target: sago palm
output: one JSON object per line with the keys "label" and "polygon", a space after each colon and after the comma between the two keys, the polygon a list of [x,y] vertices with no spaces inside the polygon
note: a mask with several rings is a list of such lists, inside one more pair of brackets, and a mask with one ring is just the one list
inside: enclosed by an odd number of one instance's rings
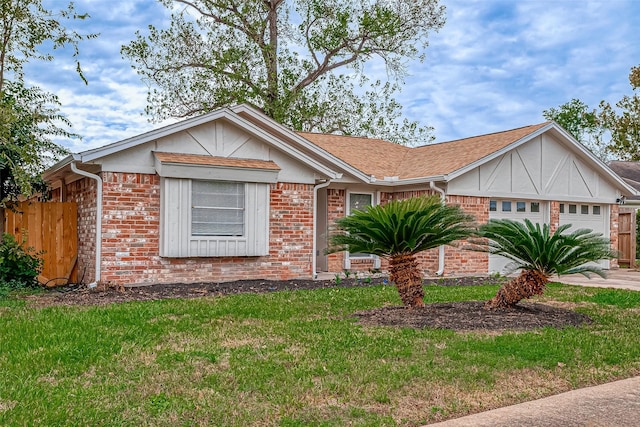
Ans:
{"label": "sago palm", "polygon": [[356,210],[351,215],[335,220],[338,232],[330,237],[330,252],[347,251],[354,253],[366,253],[389,259],[390,281],[395,284],[404,305],[410,307],[424,306],[424,291],[422,285],[423,278],[415,254],[470,236],[473,218],[457,206],[447,206],[436,196],[424,196],[398,201],[392,201],[384,205],[370,206],[363,210]]}
{"label": "sago palm", "polygon": [[503,220],[491,220],[479,228],[478,235],[485,239],[476,249],[505,257],[511,261],[510,268],[511,272],[520,270],[519,275],[504,284],[493,298],[486,303],[485,308],[510,308],[523,299],[542,294],[551,276],[577,273],[581,273],[588,277],[590,272],[604,277],[605,273],[595,262],[601,260],[614,258],[617,254],[611,248],[610,240],[589,229],[579,229],[569,233],[564,233],[571,227],[570,223],[561,226],[552,234],[549,225],[533,224],[529,219],[522,223],[504,218]]}

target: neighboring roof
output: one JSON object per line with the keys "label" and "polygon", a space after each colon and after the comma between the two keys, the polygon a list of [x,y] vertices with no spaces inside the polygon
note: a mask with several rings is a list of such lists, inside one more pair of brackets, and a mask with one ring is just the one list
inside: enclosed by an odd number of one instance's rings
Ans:
{"label": "neighboring roof", "polygon": [[228,158],[215,156],[184,154],[178,153],[154,152],[155,157],[162,163],[166,163],[215,166],[243,168],[255,169],[280,170],[280,168],[274,161],[268,161],[251,159]]}
{"label": "neighboring roof", "polygon": [[[607,165],[626,182],[637,190],[640,190],[640,162],[612,161]],[[628,199],[636,200],[640,200],[640,196],[632,196]]]}
{"label": "neighboring roof", "polygon": [[427,145],[413,148],[378,139],[299,132],[300,135],[367,174],[374,175],[379,179],[386,177],[396,177],[406,179],[445,175],[461,169],[498,151],[548,125],[548,122],[516,129],[452,141]]}

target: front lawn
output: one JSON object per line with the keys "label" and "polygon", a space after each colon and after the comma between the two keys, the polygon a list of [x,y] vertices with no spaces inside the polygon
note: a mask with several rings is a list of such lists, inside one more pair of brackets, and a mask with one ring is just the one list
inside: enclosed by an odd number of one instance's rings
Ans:
{"label": "front lawn", "polygon": [[[0,300],[0,425],[79,425],[174,426],[178,425],[267,426],[418,425],[546,396],[567,390],[640,374],[640,292],[576,287],[552,284],[546,294],[535,301],[588,314],[593,323],[564,329],[543,328],[527,332],[455,332],[450,330],[360,326],[352,316],[353,312],[400,303],[396,290],[389,286],[325,289],[221,296],[196,299],[131,302],[101,306],[61,306],[34,308],[15,300]],[[448,287],[427,286],[425,303],[488,299],[494,295],[498,286]]]}

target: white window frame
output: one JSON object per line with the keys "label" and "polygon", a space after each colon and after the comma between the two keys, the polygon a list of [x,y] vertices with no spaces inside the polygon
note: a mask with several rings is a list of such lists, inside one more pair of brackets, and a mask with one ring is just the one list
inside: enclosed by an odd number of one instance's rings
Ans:
{"label": "white window frame", "polygon": [[160,239],[160,256],[177,258],[194,257],[225,257],[248,256],[264,256],[269,254],[269,183],[245,182],[245,208],[243,236],[193,235],[192,230],[192,180],[188,178],[169,178],[161,177]]}
{"label": "white window frame", "polygon": [[[351,268],[351,260],[370,260],[372,259],[374,263],[373,268],[380,268],[380,259],[378,256],[371,254],[365,254],[359,253],[353,254],[347,251],[344,260],[344,268],[348,270]],[[353,194],[362,195],[369,195],[371,198],[371,205],[369,206],[374,206],[378,204],[378,200],[376,198],[376,193],[368,191],[357,191],[347,190],[346,195],[345,202],[346,214],[349,215],[351,214],[351,197]]]}
{"label": "white window frame", "polygon": [[[191,207],[191,216],[190,220],[191,228],[191,236],[198,236],[233,237],[244,237],[246,233],[246,223],[247,215],[246,211],[247,201],[246,193],[247,187],[247,183],[240,183],[232,181],[210,180],[198,180],[191,180],[191,196],[192,200]],[[241,212],[242,221],[241,226],[242,232],[239,234],[234,234],[214,233],[210,234],[204,233],[194,233],[194,214],[196,210],[220,211],[225,210]],[[234,207],[218,205],[212,206],[196,206],[193,201],[194,193],[194,185],[198,183],[203,183],[207,184],[216,183],[225,183],[235,184],[237,187],[242,189],[242,207]]]}

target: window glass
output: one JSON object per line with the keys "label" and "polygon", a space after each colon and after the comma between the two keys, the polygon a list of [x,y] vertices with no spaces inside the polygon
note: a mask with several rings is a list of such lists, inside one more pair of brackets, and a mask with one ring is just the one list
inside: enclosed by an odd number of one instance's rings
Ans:
{"label": "window glass", "polygon": [[490,204],[489,208],[490,208],[489,210],[493,212],[497,211],[497,201],[495,200],[490,200]]}
{"label": "window glass", "polygon": [[562,202],[559,206],[559,209],[560,213],[565,213],[565,206]]}
{"label": "window glass", "polygon": [[590,214],[589,213],[589,206],[587,205],[581,205],[581,214],[586,215]]}
{"label": "window glass", "polygon": [[244,232],[245,200],[244,191],[245,187],[244,183],[217,181],[201,181],[193,180],[192,185],[192,204],[191,215],[192,235],[205,236],[242,236]]}
{"label": "window glass", "polygon": [[593,206],[592,211],[594,216],[595,215],[600,215],[601,213],[601,206]]}
{"label": "window glass", "polygon": [[569,207],[569,212],[570,214],[574,214],[577,213],[577,205],[573,204],[570,204]]}
{"label": "window glass", "polygon": [[516,211],[519,212],[526,212],[526,203],[524,202],[516,202]]}
{"label": "window glass", "polygon": [[372,194],[366,194],[350,193],[350,199],[349,204],[350,212],[353,212],[355,210],[364,210],[368,206],[372,205]]}
{"label": "window glass", "polygon": [[503,201],[502,204],[502,211],[505,212],[511,212],[511,201]]}
{"label": "window glass", "polygon": [[[367,206],[371,206],[373,202],[372,198],[372,194],[349,193],[349,208],[351,213],[355,210],[364,210]],[[349,253],[349,258],[367,257],[371,257],[371,254],[361,253]]]}
{"label": "window glass", "polygon": [[530,205],[530,212],[535,213],[541,212],[540,211],[540,206],[539,202],[531,202]]}

